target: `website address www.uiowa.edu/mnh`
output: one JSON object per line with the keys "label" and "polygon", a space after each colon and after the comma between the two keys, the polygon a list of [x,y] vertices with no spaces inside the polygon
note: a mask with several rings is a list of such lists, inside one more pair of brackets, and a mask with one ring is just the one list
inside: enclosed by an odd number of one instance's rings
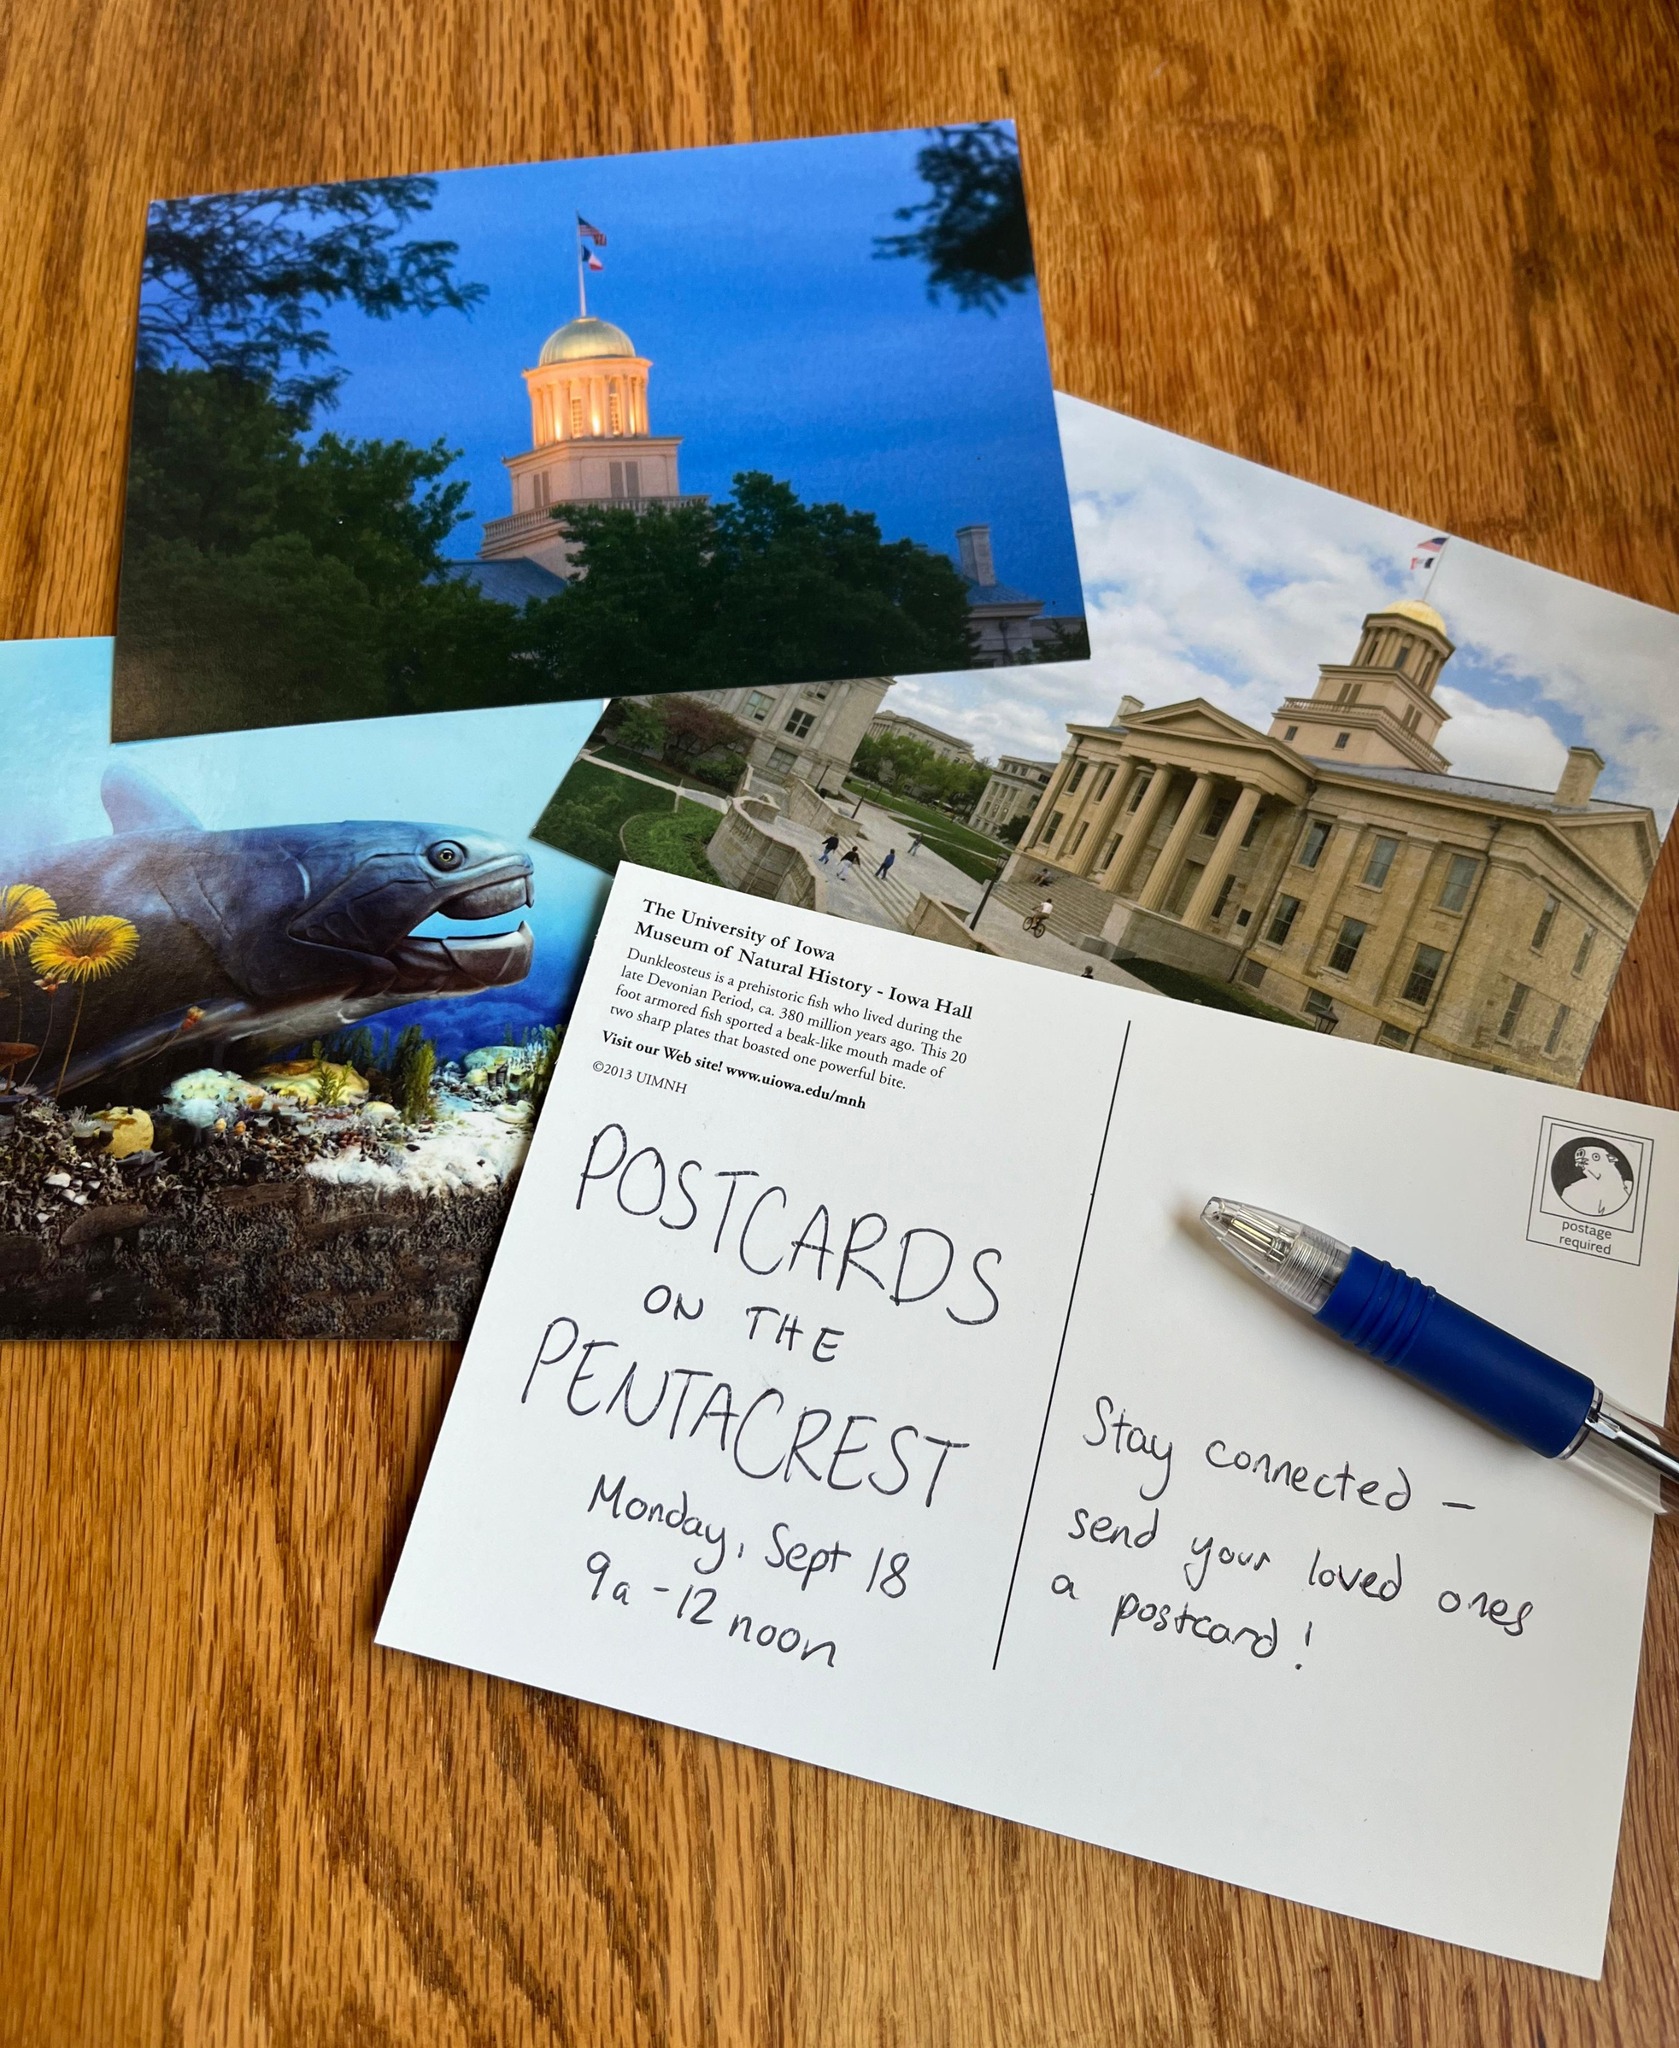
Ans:
{"label": "website address www.uiowa.edu/mnh", "polygon": [[758,1073],[725,1065],[723,1071],[731,1077],[745,1079],[767,1086],[804,1094],[849,1107],[866,1108],[866,1099],[861,1095],[853,1096],[823,1087],[819,1082],[805,1083],[778,1075]]}

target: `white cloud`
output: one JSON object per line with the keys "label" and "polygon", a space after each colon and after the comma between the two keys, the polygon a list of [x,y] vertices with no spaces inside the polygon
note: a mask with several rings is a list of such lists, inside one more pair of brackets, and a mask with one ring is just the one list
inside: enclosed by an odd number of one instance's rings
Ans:
{"label": "white cloud", "polygon": [[[1127,692],[1151,706],[1200,695],[1263,730],[1284,695],[1311,694],[1320,663],[1350,660],[1365,613],[1411,590],[1407,564],[1425,529],[1415,522],[1064,395],[1057,402],[1092,642],[1091,663],[911,678],[894,687],[893,706],[969,737],[980,751],[1058,755],[1068,720],[1107,722]],[[1599,792],[1650,804],[1664,827],[1679,790],[1679,617],[1454,538],[1430,591],[1459,648],[1439,690],[1452,716],[1440,744],[1458,773],[1534,787],[1554,787],[1568,745],[1584,740],[1608,762]]]}

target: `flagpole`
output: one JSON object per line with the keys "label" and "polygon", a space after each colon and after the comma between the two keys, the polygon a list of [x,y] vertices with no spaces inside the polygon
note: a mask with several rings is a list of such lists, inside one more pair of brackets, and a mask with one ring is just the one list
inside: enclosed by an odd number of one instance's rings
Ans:
{"label": "flagpole", "polygon": [[584,253],[584,239],[579,229],[576,234],[580,318],[587,318]]}
{"label": "flagpole", "polygon": [[1450,543],[1451,536],[1448,535],[1442,545],[1432,558],[1424,591],[1425,598],[1431,595],[1433,584],[1446,550]]}

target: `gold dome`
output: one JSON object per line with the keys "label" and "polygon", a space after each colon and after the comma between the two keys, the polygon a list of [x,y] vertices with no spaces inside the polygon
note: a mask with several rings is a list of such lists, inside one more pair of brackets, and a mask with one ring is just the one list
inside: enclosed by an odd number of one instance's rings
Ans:
{"label": "gold dome", "polygon": [[1380,616],[1399,616],[1431,629],[1447,640],[1450,636],[1442,616],[1430,606],[1418,600],[1402,599],[1380,608]]}
{"label": "gold dome", "polygon": [[630,338],[620,327],[592,316],[584,316],[573,319],[550,335],[543,346],[539,358],[540,366],[572,361],[619,357],[635,358],[636,350]]}

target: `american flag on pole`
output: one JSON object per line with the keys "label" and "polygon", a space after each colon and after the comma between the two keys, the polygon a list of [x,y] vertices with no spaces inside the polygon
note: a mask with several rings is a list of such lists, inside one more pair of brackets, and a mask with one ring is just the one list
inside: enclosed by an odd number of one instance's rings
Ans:
{"label": "american flag on pole", "polygon": [[607,239],[605,233],[590,223],[580,213],[576,215],[578,233],[598,247],[606,247]]}
{"label": "american flag on pole", "polygon": [[1411,559],[1410,572],[1430,571],[1437,565],[1438,559],[1449,538],[1445,535],[1436,535],[1419,543]]}

